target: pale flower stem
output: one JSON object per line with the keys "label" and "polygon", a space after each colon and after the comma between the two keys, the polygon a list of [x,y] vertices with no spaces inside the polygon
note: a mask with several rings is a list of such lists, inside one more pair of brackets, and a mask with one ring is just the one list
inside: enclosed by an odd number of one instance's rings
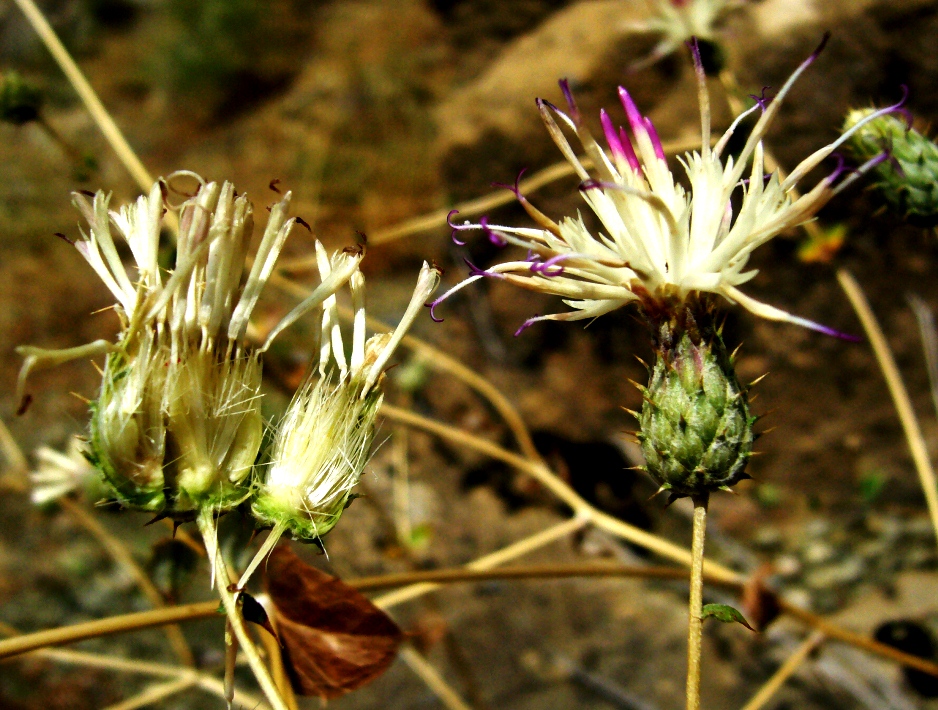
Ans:
{"label": "pale flower stem", "polygon": [[241,576],[239,583],[240,587],[244,587],[257,568],[267,557],[279,541],[286,529],[286,525],[282,523],[272,528],[267,537]]}
{"label": "pale flower stem", "polygon": [[196,520],[205,544],[207,553],[214,566],[216,587],[235,635],[261,688],[274,710],[290,710],[282,698],[266,666],[260,656],[257,648],[246,629],[234,595],[229,589],[231,583],[227,567],[217,544],[217,530],[211,509],[203,507]]}
{"label": "pale flower stem", "polygon": [[[455,443],[468,447],[504,462],[532,476],[559,499],[571,507],[578,516],[616,536],[641,546],[663,557],[687,566],[691,565],[692,555],[684,548],[615,518],[593,507],[542,463],[535,462],[507,450],[492,442],[473,435],[451,426],[384,403],[380,411],[383,417],[418,428]],[[731,583],[741,582],[744,577],[731,569],[712,561],[705,561],[704,565],[708,573],[717,579]]]}
{"label": "pale flower stem", "polygon": [[[14,0],[63,72],[83,103],[104,137],[122,164],[137,184],[143,194],[147,194],[153,184],[153,179],[102,102],[41,11],[32,0]],[[174,237],[178,232],[179,225],[177,215],[171,210],[164,215],[164,223]]]}
{"label": "pale flower stem", "polygon": [[[589,522],[584,518],[574,517],[525,538],[495,552],[477,559],[466,565],[466,569],[478,571],[491,569],[536,550],[583,528]],[[442,584],[430,582],[421,582],[404,587],[380,596],[372,600],[375,605],[385,610],[438,589]]]}
{"label": "pale flower stem", "polygon": [[445,680],[434,667],[418,652],[410,646],[405,646],[400,651],[399,656],[428,687],[448,710],[473,710]]}
{"label": "pale flower stem", "polygon": [[[0,622],[0,635],[13,636],[0,641],[0,660],[27,653],[38,653],[63,662],[80,662],[72,658],[93,658],[95,663],[106,663],[102,667],[174,678],[178,673],[196,672],[186,668],[48,648],[57,645],[149,628],[174,622],[217,617],[218,602],[201,602],[191,604],[123,615],[17,636],[16,630]],[[809,627],[822,632],[829,638],[891,661],[938,677],[938,665],[929,660],[908,654],[837,625],[822,617],[790,604],[780,599],[781,611]],[[539,566],[534,569],[518,568],[493,572],[491,563],[486,569],[476,571],[461,569],[457,575],[453,569],[435,572],[433,581],[446,584],[462,581],[481,581],[491,579],[585,576],[565,568],[562,575]],[[366,591],[401,585],[409,581],[397,575],[349,581],[350,586]],[[530,552],[544,540],[540,536],[548,532],[559,538],[564,531],[556,526],[535,535],[536,540],[526,539],[478,560],[480,568],[483,560],[515,551],[511,558],[517,557],[517,546],[525,542]],[[643,568],[633,568],[634,575],[613,567],[609,574],[642,577],[676,579],[673,568]],[[200,686],[222,697],[223,682],[201,673]],[[741,588],[741,582],[732,583],[714,577],[712,583]],[[583,521],[573,519],[559,525],[588,524]],[[412,573],[426,582],[429,572]],[[239,694],[243,699],[248,695],[236,690],[236,703]],[[257,708],[256,700],[245,704]],[[588,576],[597,576],[592,570]]]}
{"label": "pale flower stem", "polygon": [[121,162],[129,172],[144,194],[148,193],[153,183],[151,176],[137,156],[85,77],[40,10],[32,0],[14,0],[62,70]]}
{"label": "pale flower stem", "polygon": [[[297,700],[283,662],[282,650],[278,639],[263,630],[258,630],[257,635],[267,654],[272,676],[283,698],[290,710],[299,710]],[[276,627],[276,619],[272,617],[271,622]]]}
{"label": "pale flower stem", "polygon": [[187,677],[151,685],[133,697],[108,706],[102,710],[131,710],[155,704],[162,700],[185,691],[197,685],[199,680],[195,677]]}
{"label": "pale flower stem", "polygon": [[[739,83],[731,69],[725,68],[719,74],[719,79],[724,91],[724,95],[731,112],[735,115],[741,114],[745,108],[738,96],[742,93]],[[765,167],[769,172],[777,171],[781,182],[788,176],[769,148],[764,146],[763,158]],[[815,220],[809,220],[800,225],[811,239],[819,239],[823,234],[823,230]],[[794,187],[787,191],[793,201],[800,197],[800,192]]]}
{"label": "pale flower stem", "polygon": [[822,632],[816,631],[807,637],[758,691],[741,710],[760,710],[798,669],[808,657],[826,638]]}
{"label": "pale flower stem", "polygon": [[[153,582],[121,540],[113,535],[92,515],[82,505],[67,497],[61,497],[58,502],[67,513],[93,537],[97,540],[111,558],[131,576],[138,587],[154,609],[163,609],[167,604]],[[171,624],[165,628],[163,632],[182,664],[188,666],[195,666],[195,659],[179,624]]]}
{"label": "pale flower stem", "polygon": [[694,509],[693,522],[692,558],[690,584],[688,630],[688,665],[686,691],[687,710],[700,710],[700,675],[703,619],[702,612],[703,569],[707,508],[710,494],[693,497]]}
{"label": "pale flower stem", "polygon": [[[116,657],[107,655],[61,649],[42,648],[32,652],[37,656],[53,662],[111,671],[121,673],[145,675],[157,678],[178,679],[192,679],[199,688],[218,697],[223,697],[224,690],[222,681],[206,673],[183,667]],[[267,704],[252,694],[237,691],[235,695],[236,702],[253,710],[269,710]]]}
{"label": "pale flower stem", "polygon": [[859,284],[848,271],[842,269],[837,272],[838,281],[845,292],[861,323],[868,338],[893,400],[923,489],[932,524],[938,540],[938,483],[928,453],[923,434],[902,378],[885,337]]}

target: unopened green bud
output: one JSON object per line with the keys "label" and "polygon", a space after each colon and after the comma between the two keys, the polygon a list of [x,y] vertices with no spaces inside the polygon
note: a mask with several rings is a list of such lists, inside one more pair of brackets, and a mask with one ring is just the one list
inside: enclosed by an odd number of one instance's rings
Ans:
{"label": "unopened green bud", "polygon": [[2,75],[0,79],[0,119],[18,126],[38,119],[43,100],[42,92],[38,88],[24,80],[17,72],[9,71]]}
{"label": "unopened green bud", "polygon": [[673,318],[657,326],[657,357],[644,398],[641,414],[639,438],[648,471],[660,486],[674,498],[705,495],[717,489],[726,489],[746,477],[744,470],[751,453],[754,439],[753,426],[756,418],[751,416],[746,392],[739,384],[732,363],[719,333],[713,326],[709,312],[692,315],[687,311],[679,323]]}
{"label": "unopened green bud", "polygon": [[[853,135],[847,145],[858,161],[866,162],[885,152],[889,157],[873,169],[877,191],[890,207],[912,224],[930,227],[938,224],[938,145],[908,125],[902,115],[883,115],[869,122]],[[848,130],[866,117],[874,113],[875,109],[862,109],[849,112],[842,130]]]}

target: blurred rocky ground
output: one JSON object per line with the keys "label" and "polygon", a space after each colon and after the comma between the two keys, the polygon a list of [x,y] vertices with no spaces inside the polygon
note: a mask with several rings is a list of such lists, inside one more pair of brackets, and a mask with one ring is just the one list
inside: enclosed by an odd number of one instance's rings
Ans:
{"label": "blurred rocky ground", "polygon": [[[625,84],[666,141],[698,135],[699,118],[692,72],[684,51],[635,71],[658,39],[637,28],[649,10],[639,0],[435,0],[274,0],[52,0],[41,4],[154,176],[190,168],[211,179],[230,179],[259,206],[272,201],[271,180],[295,192],[295,209],[331,249],[420,214],[471,198],[562,159],[540,122],[533,98],[562,102],[556,80],[568,77],[586,117],[597,129],[599,106],[617,113],[615,87]],[[741,348],[739,370],[747,381],[771,373],[758,387],[757,411],[770,412],[749,483],[713,502],[712,554],[749,571],[771,561],[779,588],[797,601],[867,631],[889,619],[910,618],[931,628],[937,608],[902,590],[935,590],[938,562],[918,483],[884,384],[868,349],[729,310],[725,338]],[[0,73],[15,69],[45,92],[44,118],[86,161],[77,161],[38,125],[0,125],[0,411],[27,452],[42,444],[61,446],[84,427],[87,397],[93,399],[99,376],[87,362],[42,372],[32,380],[33,405],[25,417],[13,417],[18,343],[67,348],[115,333],[107,292],[77,253],[52,234],[75,235],[77,215],[69,203],[69,190],[104,188],[124,202],[137,191],[12,2],[0,0]],[[662,710],[683,705],[685,600],[680,585],[571,580],[456,587],[398,612],[405,627],[422,628],[443,620],[454,641],[435,645],[429,656],[477,708],[628,707],[633,697]],[[624,468],[636,464],[621,432],[635,427],[621,407],[637,408],[647,339],[631,312],[611,313],[586,327],[545,323],[512,338],[524,318],[563,307],[551,299],[494,283],[467,290],[440,309],[444,324],[422,319],[415,332],[491,379],[517,405],[549,459],[582,493],[612,512],[686,544],[689,540],[688,511],[679,503],[664,512],[649,482]],[[731,14],[720,32],[730,68],[745,94],[780,85],[829,30],[834,34],[824,54],[795,87],[767,141],[784,167],[833,140],[848,108],[893,102],[909,87],[909,108],[924,127],[938,116],[938,2],[930,0],[762,0]],[[805,317],[856,333],[858,325],[832,274],[837,265],[853,269],[882,321],[933,451],[938,433],[914,319],[904,298],[910,291],[938,305],[935,234],[901,225],[857,187],[836,199],[821,215],[821,226],[845,225],[849,236],[831,264],[803,263],[796,256],[799,234],[776,240],[755,254],[750,294]],[[410,434],[411,516],[426,536],[412,553],[423,567],[458,565],[542,528],[564,515],[547,493],[499,465],[420,434]],[[47,627],[143,606],[122,574],[56,510],[33,510],[23,496],[0,497],[0,618],[26,629]],[[329,559],[317,562],[347,577],[406,568],[391,525],[394,427],[388,424],[367,483],[369,500],[357,502],[329,538]],[[928,707],[894,669],[832,647],[789,684],[773,707]],[[444,286],[465,276],[464,256],[485,268],[498,254],[480,237],[457,249],[443,227],[372,248],[365,261],[371,312],[391,322],[400,315],[421,260],[433,258],[447,269]],[[712,710],[740,707],[798,640],[796,627],[782,625],[759,637],[737,627],[707,628],[704,699]],[[0,666],[0,697],[29,708],[95,708],[120,699],[140,681],[29,662]],[[401,353],[401,372],[418,373],[416,390],[393,389],[388,399],[509,445],[508,429],[464,386]],[[401,663],[374,685],[336,702],[337,707],[432,707],[435,701]],[[593,533],[530,557],[531,561],[573,561],[596,555],[635,559],[635,552]],[[136,514],[101,514],[144,561],[164,534]],[[551,216],[583,208],[571,178],[538,191],[531,200]],[[88,648],[165,659],[159,634],[96,642]],[[301,326],[269,366],[287,382],[302,369],[308,356]],[[221,629],[206,624],[188,629],[204,663],[217,663]],[[710,81],[715,126],[731,119],[720,82]],[[308,256],[313,237],[298,229],[286,251],[291,259]],[[270,289],[264,307],[271,316],[291,307],[289,298]],[[512,205],[491,212],[492,221],[519,223],[524,211]],[[267,402],[272,415],[286,395],[271,390]],[[201,577],[184,598],[207,596]],[[297,272],[299,282],[315,283],[313,273]],[[195,707],[182,698],[165,707]]]}

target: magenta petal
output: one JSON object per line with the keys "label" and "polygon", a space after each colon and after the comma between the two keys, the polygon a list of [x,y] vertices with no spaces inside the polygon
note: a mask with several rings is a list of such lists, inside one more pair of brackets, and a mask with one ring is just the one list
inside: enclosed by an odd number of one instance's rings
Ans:
{"label": "magenta petal", "polygon": [[657,158],[665,162],[666,158],[661,141],[653,124],[649,118],[645,117],[643,121],[654,149]]}
{"label": "magenta petal", "polygon": [[618,90],[621,101],[626,113],[628,121],[634,135],[638,136],[646,131],[642,116],[628,92],[625,88],[620,86]]}

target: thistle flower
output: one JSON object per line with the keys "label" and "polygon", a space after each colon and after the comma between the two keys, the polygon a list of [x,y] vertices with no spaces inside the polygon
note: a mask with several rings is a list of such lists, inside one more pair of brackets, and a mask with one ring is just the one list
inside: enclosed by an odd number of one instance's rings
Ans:
{"label": "thistle flower", "polygon": [[[579,214],[555,222],[529,203],[516,186],[512,189],[537,227],[494,226],[484,218],[477,224],[452,224],[455,235],[465,230],[482,230],[495,244],[526,248],[527,258],[497,264],[484,271],[473,266],[471,275],[434,302],[431,309],[468,284],[485,277],[498,278],[521,287],[563,297],[571,311],[529,318],[517,332],[541,320],[571,321],[594,318],[635,301],[650,328],[656,359],[643,399],[639,436],[649,472],[672,497],[705,495],[718,488],[727,488],[742,478],[754,438],[746,390],[739,383],[713,315],[717,296],[738,303],[757,315],[835,334],[832,330],[748,297],[738,288],[758,273],[744,270],[751,252],[783,231],[807,221],[835,195],[884,158],[877,156],[843,180],[841,167],[797,199],[791,194],[802,178],[868,122],[897,108],[890,107],[864,118],[840,138],[806,158],[783,180],[776,172],[765,176],[763,139],[795,81],[815,61],[824,43],[786,81],[773,101],[757,98],[754,106],[738,116],[711,149],[710,113],[705,74],[696,43],[692,48],[700,93],[702,150],[686,154],[681,162],[690,188],[686,191],[671,171],[652,122],[640,113],[625,88],[618,89],[631,133],[616,125],[604,110],[599,117],[607,145],[604,150],[586,126],[565,81],[560,84],[569,105],[569,115],[540,98],[536,104],[553,139],[581,179],[580,192],[601,223],[603,232],[592,234]],[[722,155],[740,122],[756,111],[762,112],[737,159]],[[562,126],[576,134],[596,173],[589,173],[564,134]],[[742,177],[751,162],[748,180]],[[738,209],[732,201],[739,194]]]}
{"label": "thistle flower", "polygon": [[[803,177],[870,121],[897,108],[892,106],[865,117],[835,141],[808,156],[783,180],[777,172],[765,175],[763,139],[793,84],[817,57],[824,43],[785,82],[774,100],[757,99],[756,104],[736,118],[712,149],[709,102],[699,57],[695,51],[701,113],[702,148],[680,159],[691,189],[685,190],[670,170],[661,143],[651,121],[640,113],[626,89],[620,87],[619,94],[632,134],[617,126],[604,110],[599,117],[608,148],[604,150],[587,128],[565,81],[560,84],[570,106],[569,115],[543,99],[536,102],[550,134],[581,180],[580,193],[601,222],[604,231],[592,234],[579,214],[556,223],[528,202],[515,185],[513,191],[538,228],[492,225],[484,218],[477,224],[450,222],[455,234],[467,230],[482,230],[495,244],[513,244],[529,251],[526,258],[501,263],[485,270],[474,269],[470,276],[434,301],[433,308],[457,291],[483,277],[498,278],[528,289],[561,296],[574,311],[534,317],[525,322],[521,330],[540,320],[581,320],[600,316],[635,301],[647,312],[670,311],[703,293],[721,296],[766,319],[790,322],[827,333],[831,330],[746,296],[738,287],[752,279],[758,271],[744,271],[751,252],[777,235],[808,220],[833,197],[884,158],[877,155],[844,180],[842,166],[796,200],[791,193]],[[739,124],[752,113],[762,112],[738,158],[722,155]],[[575,133],[595,168],[595,176],[589,173],[564,135],[560,123]],[[738,193],[741,198],[737,212],[731,199]],[[742,177],[750,162],[749,179]]]}
{"label": "thistle flower", "polygon": [[[938,225],[938,144],[911,127],[911,116],[880,116],[852,135],[847,147],[856,159],[867,160],[888,150],[890,159],[879,164],[874,171],[876,191],[886,203],[910,223],[918,226],[931,227]],[[842,130],[848,131],[874,113],[876,109],[860,109],[849,112]]]}
{"label": "thistle flower", "polygon": [[[341,286],[356,269],[361,255],[343,254],[329,279],[282,321],[259,350],[245,342],[249,319],[282,247],[296,220],[287,218],[290,194],[274,205],[250,273],[241,283],[253,227],[253,208],[245,195],[237,196],[231,183],[207,183],[190,172],[201,183],[197,192],[178,207],[180,222],[174,271],[165,281],[157,260],[166,184],[158,181],[148,195],[117,211],[108,211],[110,196],[98,191],[92,199],[75,192],[74,201],[91,228],[75,245],[113,294],[123,327],[116,343],[101,341],[62,352],[23,347],[18,350],[27,358],[20,376],[21,389],[30,370],[82,356],[107,353],[100,396],[92,405],[88,456],[112,487],[117,500],[130,507],[180,516],[205,506],[224,511],[250,495],[249,478],[263,438],[264,424],[260,410],[261,354],[280,331]],[[122,264],[112,233],[112,227],[128,245],[137,266],[133,275]]]}
{"label": "thistle flower", "polygon": [[718,72],[723,65],[722,53],[716,41],[718,25],[732,9],[742,6],[746,0],[645,0],[651,16],[637,26],[637,29],[661,34],[661,39],[647,58],[639,63],[638,67],[652,63],[674,52],[690,40],[695,39],[705,45],[713,56],[713,65],[708,67],[708,73]]}
{"label": "thistle flower", "polygon": [[[252,505],[253,514],[263,524],[272,526],[273,530],[255,559],[258,564],[285,531],[300,540],[318,540],[334,526],[349,502],[369,457],[375,430],[375,419],[383,397],[382,384],[387,362],[439,282],[439,271],[424,262],[412,298],[398,326],[393,332],[365,338],[364,276],[357,270],[349,280],[354,316],[350,358],[346,355],[334,295],[323,302],[318,368],[312,371],[291,402],[277,433],[269,466]],[[335,257],[330,261],[322,248],[316,252],[321,276],[325,281],[336,267]]]}

